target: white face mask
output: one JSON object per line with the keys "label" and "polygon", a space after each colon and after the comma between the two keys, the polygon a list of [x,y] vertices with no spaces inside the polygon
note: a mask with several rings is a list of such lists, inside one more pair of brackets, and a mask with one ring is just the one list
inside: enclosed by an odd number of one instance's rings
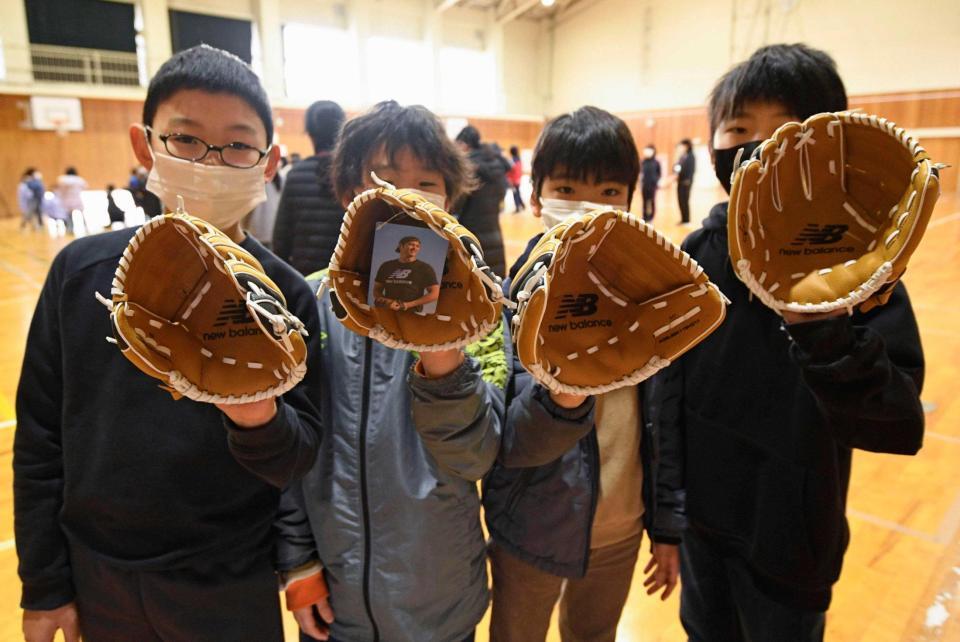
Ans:
{"label": "white face mask", "polygon": [[540,212],[545,228],[550,229],[564,220],[572,216],[578,216],[597,209],[609,209],[613,206],[584,201],[571,201],[559,199],[540,198],[541,207]]}
{"label": "white face mask", "polygon": [[414,192],[433,204],[442,209],[445,209],[446,197],[440,194],[434,193],[412,188],[408,188],[408,191]]}
{"label": "white face mask", "polygon": [[238,222],[258,205],[266,200],[265,181],[265,167],[262,163],[250,168],[243,169],[219,165],[208,165],[180,159],[150,149],[154,161],[147,180],[146,189],[153,193],[166,205],[176,204],[178,195],[183,198],[185,211],[208,222],[221,230],[228,229]]}

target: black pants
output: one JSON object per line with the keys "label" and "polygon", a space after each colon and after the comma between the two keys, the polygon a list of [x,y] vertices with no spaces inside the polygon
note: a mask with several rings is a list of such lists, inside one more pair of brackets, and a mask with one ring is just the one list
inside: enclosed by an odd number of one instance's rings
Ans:
{"label": "black pants", "polygon": [[277,581],[269,557],[238,559],[228,564],[209,564],[202,567],[152,572],[131,571],[108,565],[83,546],[70,545],[71,565],[83,642],[110,642],[125,641],[150,642],[194,642],[217,641],[284,642]]}
{"label": "black pants", "polygon": [[[316,639],[307,635],[301,631],[300,634],[300,638],[301,642],[316,642]],[[475,642],[475,633],[471,633],[468,637],[463,640],[463,642]],[[331,638],[328,642],[339,642]]]}
{"label": "black pants", "polygon": [[515,207],[515,212],[519,212],[521,210],[525,208],[520,191],[519,185],[517,186],[511,186]]}
{"label": "black pants", "polygon": [[779,603],[760,591],[749,568],[743,560],[731,556],[709,538],[688,529],[681,544],[681,595],[680,618],[690,642],[821,642],[824,635],[825,613],[817,611],[806,611]]}
{"label": "black pants", "polygon": [[649,222],[653,220],[655,215],[657,186],[653,185],[654,186],[642,186],[643,214],[643,220]]}
{"label": "black pants", "polygon": [[680,181],[677,187],[678,203],[681,214],[681,223],[690,223],[690,213],[689,202],[691,187],[691,181]]}

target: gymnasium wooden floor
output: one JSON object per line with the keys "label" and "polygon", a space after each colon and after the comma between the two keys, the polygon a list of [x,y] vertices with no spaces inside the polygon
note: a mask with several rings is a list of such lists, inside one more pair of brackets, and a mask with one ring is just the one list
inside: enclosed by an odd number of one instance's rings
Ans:
{"label": "gymnasium wooden floor", "polygon": [[[920,454],[913,458],[857,452],[849,498],[849,518],[853,538],[827,623],[827,639],[833,642],[960,641],[960,399],[957,394],[960,372],[960,201],[955,194],[942,197],[924,240],[905,277],[920,325],[927,361],[927,374],[923,397],[928,409],[925,445]],[[51,259],[67,241],[51,238],[45,233],[20,233],[16,219],[0,220],[0,360],[0,527],[0,641],[14,641],[20,638],[19,585],[13,539],[11,453],[15,425],[14,398],[26,335],[33,308]],[[677,617],[677,596],[664,603],[645,596],[640,571],[647,558],[644,552],[617,638],[623,642],[679,641],[685,639]],[[501,217],[510,261],[522,251],[527,238],[539,229],[539,221],[526,213]],[[678,242],[688,230],[679,227],[672,188],[660,193],[661,208],[655,223]],[[693,216],[704,215],[718,195],[712,190],[694,191]],[[478,642],[487,642],[486,620],[478,631]],[[296,640],[294,624],[288,617],[288,641]],[[560,641],[554,625],[549,642]]]}

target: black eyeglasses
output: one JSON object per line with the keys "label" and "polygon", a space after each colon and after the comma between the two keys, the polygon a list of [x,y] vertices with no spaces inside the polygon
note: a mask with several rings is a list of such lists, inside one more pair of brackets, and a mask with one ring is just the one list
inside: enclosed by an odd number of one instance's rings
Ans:
{"label": "black eyeglasses", "polygon": [[[251,168],[257,165],[269,152],[269,148],[264,150],[239,142],[234,142],[224,146],[218,146],[212,145],[195,136],[178,133],[156,135],[163,144],[168,154],[180,159],[196,162],[203,160],[211,151],[217,152],[223,164],[236,168]],[[149,133],[154,133],[151,127],[145,125],[145,130]]]}

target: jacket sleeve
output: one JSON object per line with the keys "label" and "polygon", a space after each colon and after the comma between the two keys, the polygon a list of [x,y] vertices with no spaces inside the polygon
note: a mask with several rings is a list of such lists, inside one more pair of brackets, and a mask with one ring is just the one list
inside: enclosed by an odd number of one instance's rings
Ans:
{"label": "jacket sleeve", "polygon": [[59,303],[63,270],[63,252],[53,263],[39,298],[29,330],[16,398],[17,426],[14,437],[13,457],[14,525],[22,590],[21,608],[32,610],[51,610],[75,599],[66,538],[61,528],[59,515],[63,504],[64,475],[61,437],[62,385]]}
{"label": "jacket sleeve", "polygon": [[657,411],[649,420],[657,422],[655,453],[658,463],[656,486],[653,491],[656,495],[656,509],[648,525],[648,531],[652,540],[659,543],[678,544],[687,525],[684,470],[685,460],[682,417],[683,363],[682,359],[658,373],[645,384],[652,387],[647,399],[652,399]]}
{"label": "jacket sleeve", "polygon": [[290,196],[290,183],[288,179],[281,193],[274,225],[272,240],[272,251],[285,262],[289,262],[291,258],[293,236],[296,225],[296,210]]}
{"label": "jacket sleeve", "polygon": [[412,413],[415,426],[425,446],[441,468],[450,474],[469,481],[476,481],[483,477],[493,465],[499,451],[504,402],[502,381],[506,380],[503,370],[503,335],[498,331],[467,349],[468,356],[456,370],[442,378],[428,379],[411,370],[408,380],[412,395]]}
{"label": "jacket sleeve", "polygon": [[286,292],[287,296],[296,296],[292,311],[304,324],[307,330],[307,374],[300,383],[277,400],[277,412],[274,418],[264,426],[252,429],[239,428],[223,414],[223,421],[227,429],[229,448],[235,459],[250,472],[272,485],[281,488],[303,477],[313,465],[322,435],[318,400],[313,397],[321,388],[320,379],[323,375],[321,367],[321,332],[319,314],[315,301],[305,283],[299,293]]}
{"label": "jacket sleeve", "polygon": [[[566,409],[553,402],[546,388],[535,382],[511,349],[510,354],[511,365],[510,377],[507,387],[507,410],[498,462],[508,468],[524,468],[541,466],[554,461],[577,444],[594,427],[594,397],[590,396],[578,408]],[[505,327],[509,329],[511,314],[505,310]]]}
{"label": "jacket sleeve", "polygon": [[846,447],[897,454],[915,454],[922,446],[924,418],[920,397],[924,374],[924,359],[917,326],[905,287],[901,282],[896,287],[888,303],[863,315],[847,316],[812,322],[786,325],[792,339],[791,356],[803,369],[803,376],[836,439]]}
{"label": "jacket sleeve", "polygon": [[281,494],[279,507],[274,526],[276,544],[274,562],[276,571],[281,572],[291,571],[319,558],[306,510],[302,487],[301,483],[296,483],[283,490]]}

